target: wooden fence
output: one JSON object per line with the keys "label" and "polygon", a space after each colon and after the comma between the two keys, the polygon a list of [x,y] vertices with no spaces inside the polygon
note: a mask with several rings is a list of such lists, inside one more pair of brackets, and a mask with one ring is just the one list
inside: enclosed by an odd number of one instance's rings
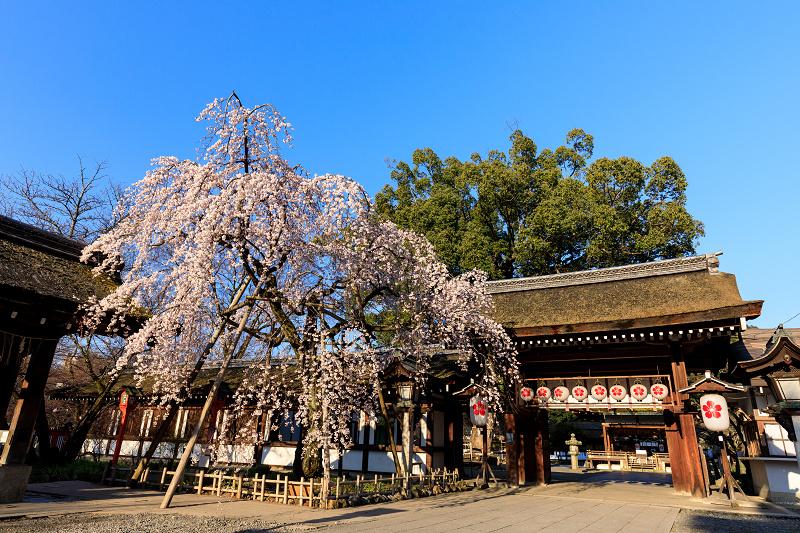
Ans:
{"label": "wooden fence", "polygon": [[588,451],[585,465],[588,468],[594,468],[596,464],[608,464],[607,468],[611,469],[613,464],[619,464],[620,470],[648,470],[665,471],[670,465],[669,455],[665,453],[655,453],[649,456],[628,453],[626,452],[610,452]]}
{"label": "wooden fence", "polygon": [[[243,472],[229,473],[222,470],[210,473],[203,469],[187,469],[181,490],[185,492],[280,503],[326,507],[319,504],[324,498],[322,481],[317,479],[290,481],[288,475],[270,479],[265,474],[261,476],[245,477]],[[357,496],[362,497],[378,494],[392,495],[403,489],[420,488],[431,488],[456,483],[459,479],[457,470],[451,471],[444,469],[425,474],[399,476],[395,474],[383,477],[358,475],[355,480],[344,478],[331,479],[327,500],[335,500],[341,497]],[[138,487],[166,490],[176,473],[167,469],[151,470],[148,466],[139,478]],[[101,483],[111,485],[117,482],[125,483],[132,473],[132,468],[120,468],[107,463]]]}

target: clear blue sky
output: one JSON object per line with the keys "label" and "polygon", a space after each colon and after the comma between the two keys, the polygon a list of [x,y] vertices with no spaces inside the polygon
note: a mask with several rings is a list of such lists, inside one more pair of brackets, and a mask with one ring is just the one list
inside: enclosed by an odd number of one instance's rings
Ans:
{"label": "clear blue sky", "polygon": [[[514,121],[542,147],[557,147],[570,129],[580,127],[595,136],[595,157],[627,155],[648,164],[664,154],[674,158],[689,178],[689,211],[707,226],[697,252],[723,251],[721,270],[736,274],[742,298],[766,300],[758,327],[770,328],[800,312],[798,225],[800,186],[797,179],[800,63],[800,3],[794,2],[518,2],[343,2],[27,2],[0,2],[0,174],[13,173],[23,167],[45,173],[74,175],[79,154],[89,161],[107,159],[111,176],[127,185],[144,176],[151,158],[165,154],[191,159],[204,130],[193,120],[210,100],[236,92],[247,106],[270,102],[294,125],[295,143],[285,156],[313,173],[342,173],[362,182],[373,195],[390,179],[384,158],[408,160],[414,148],[431,147],[441,156],[469,157],[469,153],[508,148],[508,121]],[[800,327],[800,316],[787,325]]]}

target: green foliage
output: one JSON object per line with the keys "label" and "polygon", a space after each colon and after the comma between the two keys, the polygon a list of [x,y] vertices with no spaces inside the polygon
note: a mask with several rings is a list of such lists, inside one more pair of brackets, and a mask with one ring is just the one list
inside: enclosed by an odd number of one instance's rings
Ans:
{"label": "green foliage", "polygon": [[539,151],[535,143],[518,130],[511,135],[509,153],[493,150],[484,159],[478,154],[463,162],[453,157],[443,160],[429,148],[414,151],[411,165],[401,162],[395,164],[391,175],[396,187],[386,185],[376,197],[378,211],[399,225],[426,235],[433,244],[440,259],[456,274],[475,268],[483,269],[494,279],[546,274],[643,262],[692,254],[698,238],[704,234],[703,224],[692,217],[685,209],[687,181],[679,166],[669,157],[662,157],[649,166],[627,157],[616,159],[601,158],[589,164],[594,148],[593,137],[579,128],[568,132],[565,146]]}
{"label": "green foliage", "polygon": [[33,467],[29,481],[29,483],[39,483],[78,480],[92,482],[100,482],[107,462],[97,462],[85,459],[77,459],[74,461],[61,465],[37,465]]}
{"label": "green foliage", "polygon": [[245,470],[244,475],[246,477],[253,477],[257,474],[260,478],[270,473],[271,469],[269,465],[255,465]]}
{"label": "green foliage", "polygon": [[571,434],[574,433],[577,440],[583,442],[581,449],[586,448],[587,442],[586,437],[582,429],[574,423],[579,419],[575,414],[564,410],[552,409],[548,411],[548,423],[550,426],[550,449],[558,451],[568,451],[569,446],[564,443],[571,438]]}

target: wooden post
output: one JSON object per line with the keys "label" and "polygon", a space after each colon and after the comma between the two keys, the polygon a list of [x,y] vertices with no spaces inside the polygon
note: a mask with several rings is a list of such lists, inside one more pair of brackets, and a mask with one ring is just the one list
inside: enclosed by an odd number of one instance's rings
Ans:
{"label": "wooden post", "polygon": [[287,473],[284,479],[284,491],[283,502],[284,504],[288,504],[288,481],[289,477]]}
{"label": "wooden post", "polygon": [[374,485],[373,494],[376,494],[378,491],[378,476],[377,473],[374,477]]}
{"label": "wooden post", "polygon": [[204,477],[205,471],[201,470],[199,474],[199,481],[198,485],[197,492],[198,495],[202,494],[203,485],[204,481]]}
{"label": "wooden post", "polygon": [[218,481],[217,486],[217,496],[221,496],[222,491],[223,477],[223,473],[220,469],[217,474]]}
{"label": "wooden post", "polygon": [[[313,507],[313,503],[314,485],[314,480],[313,476],[310,480],[309,495],[309,507]],[[301,500],[301,504],[302,506],[302,502]]]}
{"label": "wooden post", "polygon": [[[29,340],[31,344],[28,351],[31,355],[16,405],[5,445],[0,460],[0,468],[7,466],[14,467],[23,467],[33,440],[33,431],[39,411],[39,406],[44,399],[44,390],[58,343],[58,339]],[[4,486],[4,493],[14,492],[20,495],[19,499],[13,498],[6,503],[13,501],[21,501],[27,485],[31,467],[27,467],[25,475],[14,479],[12,483],[19,484],[18,488],[10,489]],[[9,483],[10,477],[4,477],[5,483]],[[20,343],[18,350],[24,351]]]}
{"label": "wooden post", "polygon": [[[164,509],[169,507],[172,498],[179,486],[202,427],[211,409],[213,403],[216,398],[225,373],[234,355],[242,333],[253,309],[253,303],[246,307],[235,334],[231,342],[229,351],[223,360],[214,382],[207,397],[194,430],[186,445],[184,452],[179,463],[174,477],[161,504],[160,508]],[[267,279],[268,271],[265,269],[254,289],[253,293],[257,295],[261,292],[261,288]]]}
{"label": "wooden post", "polygon": [[236,494],[237,499],[241,499],[242,494],[243,474],[242,472],[239,472],[237,476],[237,482],[238,484]]}
{"label": "wooden post", "polygon": [[[696,435],[693,415],[685,412],[685,408],[688,403],[688,395],[672,392],[672,398],[673,410],[664,410],[667,442],[670,455],[674,492],[679,493],[687,493],[697,498],[703,498],[707,493],[707,489],[702,471],[698,449],[699,444]],[[673,383],[676,390],[688,387],[688,383],[682,347],[680,342],[670,342],[671,358],[671,367],[673,378]]]}

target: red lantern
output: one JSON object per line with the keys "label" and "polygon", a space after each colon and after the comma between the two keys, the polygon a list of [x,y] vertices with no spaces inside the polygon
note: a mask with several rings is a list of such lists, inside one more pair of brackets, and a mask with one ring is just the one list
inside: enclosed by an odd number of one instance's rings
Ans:
{"label": "red lantern", "polygon": [[560,402],[566,402],[568,399],[570,393],[568,388],[562,385],[553,389],[553,398]]}
{"label": "red lantern", "polygon": [[477,395],[470,399],[469,408],[470,420],[473,425],[480,427],[486,426],[487,419],[488,407],[485,401],[481,396]]}
{"label": "red lantern", "polygon": [[627,391],[625,387],[619,384],[615,383],[615,384],[611,386],[609,393],[612,399],[619,401],[623,400],[627,395]]}
{"label": "red lantern", "polygon": [[587,388],[579,384],[572,388],[572,397],[581,402],[586,401],[588,394]]}
{"label": "red lantern", "polygon": [[659,382],[652,384],[650,388],[650,393],[652,397],[658,400],[662,400],[669,396],[669,391],[667,387],[663,384]]}
{"label": "red lantern", "polygon": [[728,408],[725,398],[718,394],[707,394],[700,398],[701,417],[705,426],[712,431],[724,431],[729,428],[730,424]]}
{"label": "red lantern", "polygon": [[608,392],[605,386],[604,386],[598,382],[592,386],[591,395],[595,400],[600,401],[604,400],[607,396]]}
{"label": "red lantern", "polygon": [[537,396],[540,402],[545,402],[550,399],[552,395],[552,391],[548,387],[544,386],[540,386],[537,390]]}
{"label": "red lantern", "polygon": [[644,400],[647,396],[649,392],[647,388],[642,384],[637,382],[632,386],[631,391],[631,395],[635,400],[640,401]]}
{"label": "red lantern", "polygon": [[527,387],[523,387],[520,391],[520,396],[523,402],[529,402],[533,400],[534,396],[534,392],[531,388]]}

